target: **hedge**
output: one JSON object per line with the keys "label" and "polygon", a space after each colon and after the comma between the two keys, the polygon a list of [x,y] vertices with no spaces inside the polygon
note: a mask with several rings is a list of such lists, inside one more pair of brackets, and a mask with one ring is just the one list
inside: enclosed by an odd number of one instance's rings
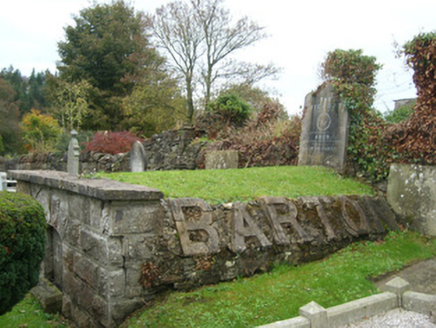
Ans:
{"label": "hedge", "polygon": [[15,304],[21,301],[31,288],[38,284],[40,264],[45,255],[46,231],[46,227],[44,211],[41,205],[35,200],[29,196],[19,193],[13,193],[4,191],[0,193],[0,315],[10,311]]}

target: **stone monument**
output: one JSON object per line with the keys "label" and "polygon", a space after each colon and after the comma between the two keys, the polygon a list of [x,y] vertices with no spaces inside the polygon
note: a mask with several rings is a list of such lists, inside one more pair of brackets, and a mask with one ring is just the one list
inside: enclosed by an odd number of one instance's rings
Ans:
{"label": "stone monument", "polygon": [[77,177],[79,172],[79,162],[80,148],[76,137],[78,133],[73,129],[71,132],[71,137],[68,149],[68,154],[67,171],[70,176],[74,176]]}
{"label": "stone monument", "polygon": [[308,94],[305,99],[305,105],[306,111],[302,123],[302,131],[300,141],[299,165],[320,166],[327,166],[341,172],[345,169],[346,151],[348,136],[348,112],[343,102],[339,101],[333,90],[332,85],[327,84],[315,92]]}
{"label": "stone monument", "polygon": [[132,146],[130,153],[130,171],[133,172],[142,172],[147,169],[147,165],[145,153],[145,150],[141,142],[137,141],[136,140]]}

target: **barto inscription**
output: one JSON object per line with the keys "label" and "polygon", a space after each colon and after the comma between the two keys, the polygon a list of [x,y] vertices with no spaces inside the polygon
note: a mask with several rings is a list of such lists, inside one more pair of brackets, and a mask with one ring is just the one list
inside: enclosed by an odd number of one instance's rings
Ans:
{"label": "barto inscription", "polygon": [[[394,229],[399,228],[391,217],[384,214],[374,207],[380,207],[379,203],[364,197],[353,198],[342,196],[340,197],[303,197],[297,200],[290,200],[283,197],[262,197],[254,204],[234,203],[226,216],[230,221],[226,222],[228,229],[218,226],[212,227],[214,211],[203,199],[172,199],[168,201],[184,255],[209,255],[221,251],[220,246],[224,245],[235,253],[243,253],[249,248],[268,248],[274,244],[283,246],[294,244],[311,243],[320,232],[326,240],[335,240],[344,236],[357,237],[369,234],[373,231],[382,232],[387,228]],[[310,212],[315,218],[315,222],[305,218]],[[219,235],[221,231],[230,231],[230,236]],[[258,214],[253,217],[251,209]],[[321,232],[317,226],[323,227]]]}

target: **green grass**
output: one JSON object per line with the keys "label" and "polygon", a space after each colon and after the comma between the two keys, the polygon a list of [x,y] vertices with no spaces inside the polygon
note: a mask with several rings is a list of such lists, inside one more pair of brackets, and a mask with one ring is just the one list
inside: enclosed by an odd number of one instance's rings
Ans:
{"label": "green grass", "polygon": [[5,328],[28,327],[34,328],[57,327],[67,327],[69,326],[67,322],[57,315],[53,315],[45,313],[43,311],[37,300],[29,294],[9,312],[0,317],[0,327]]}
{"label": "green grass", "polygon": [[252,327],[298,316],[298,309],[312,300],[326,308],[378,293],[376,287],[366,278],[397,270],[414,261],[436,256],[436,239],[428,240],[418,234],[410,232],[390,233],[385,242],[361,242],[350,246],[324,260],[310,263],[295,267],[284,265],[276,267],[272,272],[217,285],[203,287],[191,292],[170,292],[165,299],[155,303],[152,307],[137,313],[124,323],[121,327]]}
{"label": "green grass", "polygon": [[[326,308],[378,293],[377,289],[367,278],[398,270],[412,262],[436,256],[436,239],[427,239],[416,233],[408,232],[391,233],[384,242],[363,242],[353,244],[326,259],[297,266],[280,265],[269,273],[201,288],[191,292],[174,292],[168,293],[149,308],[139,311],[125,322],[121,327],[252,327],[298,316],[298,308],[313,300]],[[35,299],[29,295],[25,299],[14,307],[12,311],[0,317],[0,327],[65,327],[69,324],[59,317],[45,314]]]}
{"label": "green grass", "polygon": [[351,179],[347,179],[335,174],[333,170],[321,167],[308,167],[282,166],[276,167],[218,170],[172,171],[150,171],[138,173],[129,173],[123,172],[119,173],[101,174],[102,177],[129,183],[143,185],[157,189],[163,192],[166,198],[177,198],[186,197],[201,198],[213,204],[237,201],[250,201],[262,196],[282,196],[290,198],[297,198],[301,196],[331,196],[344,194],[349,195],[360,195],[365,194],[372,195],[373,191],[370,187],[357,182]]}

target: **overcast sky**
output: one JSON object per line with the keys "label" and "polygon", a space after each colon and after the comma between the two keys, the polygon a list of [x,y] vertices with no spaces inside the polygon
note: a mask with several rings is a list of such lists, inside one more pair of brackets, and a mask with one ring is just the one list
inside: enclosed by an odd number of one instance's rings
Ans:
{"label": "overcast sky", "polygon": [[[240,53],[239,57],[247,61],[265,64],[271,62],[284,69],[279,79],[262,85],[267,88],[274,89],[289,113],[298,113],[304,104],[305,95],[319,86],[318,68],[328,52],[337,49],[362,49],[365,55],[375,56],[383,67],[378,77],[376,108],[382,111],[393,108],[393,100],[415,97],[416,91],[412,81],[412,72],[406,68],[403,58],[396,58],[394,43],[402,45],[421,32],[430,32],[436,30],[436,0],[395,1],[384,0],[347,1],[343,0],[226,0],[226,5],[234,17],[246,15],[266,28],[269,38]],[[0,69],[11,65],[26,75],[30,75],[33,67],[39,72],[48,69],[53,73],[56,68],[56,62],[59,58],[57,51],[57,42],[64,40],[64,27],[74,24],[71,16],[93,3],[85,0],[3,0],[0,9]],[[169,0],[135,0],[131,2],[136,9],[151,13]]]}

